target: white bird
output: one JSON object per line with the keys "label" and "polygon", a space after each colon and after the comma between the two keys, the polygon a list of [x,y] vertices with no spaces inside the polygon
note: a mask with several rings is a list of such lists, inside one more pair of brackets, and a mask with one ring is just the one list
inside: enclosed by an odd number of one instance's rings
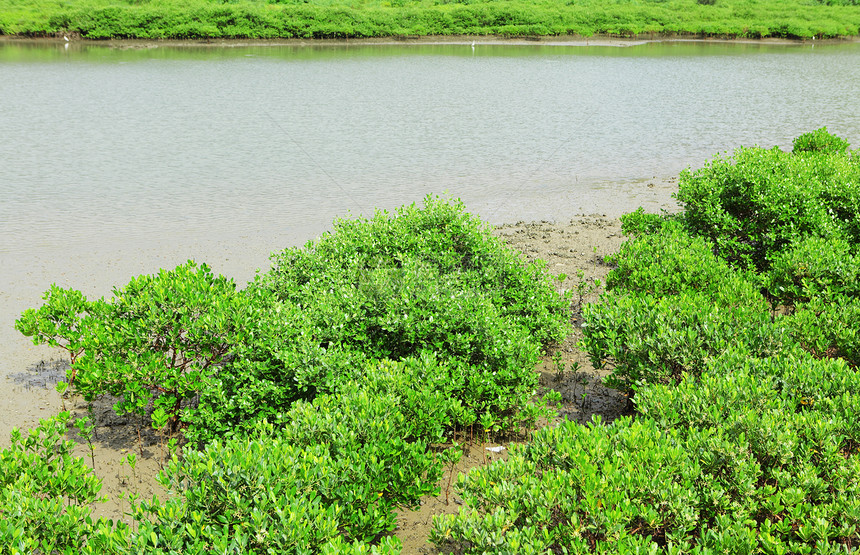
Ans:
{"label": "white bird", "polygon": [[471,46],[472,50],[476,49],[475,48],[476,43],[473,39],[473,43],[472,41]]}
{"label": "white bird", "polygon": [[67,42],[69,42],[70,39],[68,38],[69,37],[64,35],[64,40]]}

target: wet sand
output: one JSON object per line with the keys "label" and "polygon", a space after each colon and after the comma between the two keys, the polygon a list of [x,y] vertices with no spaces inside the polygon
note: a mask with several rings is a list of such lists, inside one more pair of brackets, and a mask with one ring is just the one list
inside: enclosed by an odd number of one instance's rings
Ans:
{"label": "wet sand", "polygon": [[[62,351],[34,345],[14,329],[14,321],[24,309],[41,305],[41,294],[54,282],[65,287],[75,287],[91,297],[108,296],[113,285],[126,283],[133,276],[175,266],[189,258],[207,262],[217,272],[233,277],[241,286],[254,276],[256,268],[266,268],[270,252],[289,246],[303,243],[314,235],[302,238],[281,236],[257,242],[241,240],[186,244],[168,237],[161,244],[131,246],[127,248],[71,253],[62,257],[14,257],[0,266],[0,346],[0,378],[6,382],[0,393],[0,447],[9,446],[9,432],[14,428],[28,428],[66,408],[83,417],[88,408],[81,399],[62,400],[53,388],[68,367]],[[572,212],[569,220],[558,222],[515,222],[496,226],[496,234],[531,259],[542,258],[552,274],[564,274],[568,277],[558,287],[572,290],[578,281],[577,272],[582,269],[586,280],[604,279],[609,269],[602,261],[603,257],[616,251],[623,240],[618,216],[643,205],[650,211],[678,209],[671,195],[676,189],[675,179],[643,181],[637,194],[611,200],[612,212],[584,213]],[[102,491],[110,500],[96,507],[95,515],[118,519],[128,507],[118,494],[130,491],[146,497],[164,493],[153,480],[165,458],[160,440],[141,420],[114,415],[110,399],[93,404],[93,412],[98,425],[94,442],[96,474],[105,481]],[[559,381],[549,356],[540,367],[542,384],[563,393],[562,417],[584,422],[597,412],[609,421],[623,411],[626,400],[600,384],[601,376],[592,371],[586,357],[576,349],[577,333],[557,348],[565,364],[580,363],[580,374],[568,373]],[[433,514],[455,511],[458,505],[444,489],[440,498],[427,498],[419,510],[402,512],[397,533],[404,542],[405,553],[427,550],[426,537]],[[504,456],[487,452],[479,445],[472,445],[455,472]],[[136,453],[139,461],[135,473],[121,463],[127,454]],[[87,446],[72,433],[69,437],[78,442],[77,454],[90,456]]]}

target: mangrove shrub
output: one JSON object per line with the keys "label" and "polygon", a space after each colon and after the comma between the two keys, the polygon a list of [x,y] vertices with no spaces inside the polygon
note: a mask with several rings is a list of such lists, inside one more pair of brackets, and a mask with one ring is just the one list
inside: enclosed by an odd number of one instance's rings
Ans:
{"label": "mangrove shrub", "polygon": [[634,395],[635,418],[622,417],[605,427],[597,417],[588,427],[569,422],[538,432],[532,443],[513,450],[509,458],[460,477],[457,487],[467,504],[455,515],[436,517],[431,539],[447,551],[533,553],[852,553],[860,542],[860,401],[857,397],[860,314],[857,291],[858,157],[821,129],[795,141],[795,153],[755,148],[738,149],[731,158],[718,158],[699,170],[682,174],[679,196],[686,210],[678,216],[645,215],[641,210],[623,219],[623,230],[632,236],[611,260],[617,265],[599,302],[585,308],[584,347],[596,366],[610,368],[607,383]]}

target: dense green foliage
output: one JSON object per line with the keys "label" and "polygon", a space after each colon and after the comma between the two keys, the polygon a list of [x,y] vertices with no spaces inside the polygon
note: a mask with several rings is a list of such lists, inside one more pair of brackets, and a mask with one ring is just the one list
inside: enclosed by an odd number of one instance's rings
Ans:
{"label": "dense green foliage", "polygon": [[848,241],[851,245],[860,242],[860,164],[857,154],[847,154],[841,146],[819,148],[810,145],[839,144],[840,139],[822,140],[824,130],[818,130],[817,141],[797,140],[794,153],[783,152],[779,149],[739,148],[729,157],[717,157],[704,167],[694,172],[687,170],[680,175],[678,199],[685,208],[685,225],[694,233],[708,238],[715,244],[718,254],[732,264],[765,272],[770,267],[774,257],[791,245],[813,238]]}
{"label": "dense green foliage", "polygon": [[[199,406],[187,417],[194,439],[205,440],[249,426],[265,417],[276,422],[294,401],[339,392],[344,385],[359,382],[378,371],[380,361],[412,361],[405,365],[387,366],[406,373],[400,395],[419,395],[423,404],[440,397],[446,405],[430,404],[420,409],[446,418],[440,428],[471,425],[484,416],[510,430],[517,426],[521,418],[531,419],[531,413],[522,414],[538,384],[534,371],[541,345],[564,338],[569,329],[567,302],[556,293],[544,267],[525,263],[519,254],[509,249],[460,204],[427,197],[424,207],[406,206],[391,214],[380,212],[370,219],[337,220],[334,230],[301,248],[290,248],[274,256],[272,269],[252,283],[245,292],[260,309],[249,340],[236,346],[234,361],[226,365],[201,393]],[[435,433],[427,440],[439,441]]]}
{"label": "dense green foliage", "polygon": [[182,405],[196,395],[208,375],[212,373],[233,345],[242,341],[248,312],[232,281],[212,274],[207,266],[189,262],[172,270],[135,278],[124,288],[115,288],[113,299],[89,301],[79,291],[61,289],[54,285],[45,295],[46,303],[38,309],[28,309],[16,323],[16,328],[36,342],[62,346],[70,353],[72,369],[68,377],[74,387],[87,401],[105,393],[118,397],[117,413],[133,412],[141,414],[154,402],[153,419],[159,429],[169,422],[176,428]]}
{"label": "dense green foliage", "polygon": [[[530,264],[496,238],[458,202],[428,197],[423,206],[405,206],[393,214],[378,212],[372,219],[338,220],[334,230],[302,248],[291,248],[273,256],[273,268],[239,292],[231,281],[189,261],[173,270],[135,278],[108,300],[88,301],[80,292],[52,287],[42,308],[26,310],[15,326],[35,341],[65,348],[70,354],[69,386],[89,399],[105,394],[117,396],[116,411],[151,414],[153,426],[173,437],[180,429],[187,443],[180,458],[175,456],[159,479],[171,490],[171,498],[133,504],[134,529],[98,524],[104,552],[137,553],[397,553],[400,544],[391,537],[397,506],[416,506],[421,496],[438,491],[442,468],[458,451],[439,448],[457,428],[480,425],[479,431],[509,431],[532,424],[547,408],[532,402],[537,386],[536,364],[543,345],[563,339],[569,331],[569,300],[558,294],[543,265]],[[76,516],[82,534],[94,526]]]}
{"label": "dense green foliage", "polygon": [[81,458],[72,455],[73,441],[63,440],[71,417],[67,411],[42,422],[26,435],[15,429],[11,436],[11,446],[0,452],[0,554],[59,553],[111,553],[111,546],[117,540],[124,541],[127,529],[120,525],[115,531],[112,522],[92,519],[90,505],[98,499],[101,482]]}
{"label": "dense green foliage", "polygon": [[[404,465],[393,468],[386,464],[386,454],[376,458],[380,451],[393,448],[397,435],[390,439],[381,435],[397,425],[369,418],[361,423],[376,426],[365,445],[355,450],[334,448],[314,441],[304,444],[279,435],[268,426],[249,438],[224,442],[215,440],[200,451],[189,451],[182,461],[174,460],[162,477],[163,484],[182,494],[165,501],[144,502],[140,509],[141,528],[133,538],[134,551],[140,553],[207,553],[214,549],[221,553],[310,553],[371,552],[364,545],[393,528],[392,501],[407,498],[414,503],[414,493],[406,487],[414,483],[424,484],[422,494],[429,488],[422,473],[431,461],[425,456],[423,466]],[[380,547],[386,552],[399,552],[399,542],[388,537]],[[385,418],[377,403],[368,417]],[[365,403],[373,405],[374,399],[364,398]],[[402,460],[407,462],[410,455],[403,453]],[[417,448],[413,449],[421,459],[423,454]],[[389,471],[394,479],[387,481]]]}
{"label": "dense green foliage", "polygon": [[860,376],[856,373],[860,308],[856,279],[858,271],[857,207],[860,159],[822,129],[797,139],[794,153],[760,149],[739,149],[731,159],[718,159],[699,171],[683,173],[679,196],[687,211],[669,218],[636,212],[623,218],[623,230],[632,236],[613,259],[617,266],[599,303],[585,308],[584,345],[595,364],[612,370],[608,382],[634,395],[636,418],[622,417],[608,426],[566,424],[539,432],[531,444],[515,450],[510,458],[461,477],[457,485],[468,505],[460,514],[435,520],[433,541],[459,553],[854,553],[860,544]]}
{"label": "dense green foliage", "polygon": [[207,0],[114,0],[0,0],[0,34],[34,36],[70,33],[93,39],[122,38],[164,39],[213,38],[342,38],[445,35],[490,35],[515,36],[612,34],[627,36],[658,33],[742,37],[788,37],[797,38],[851,36],[860,34],[860,7],[855,0],[771,0],[756,2],[749,0],[661,0],[605,2],[601,0],[552,1],[488,0]]}
{"label": "dense green foliage", "polygon": [[734,271],[722,260],[713,254],[711,245],[706,239],[688,235],[677,222],[669,221],[657,232],[640,236],[624,244],[613,260],[619,265],[608,278],[607,287],[616,294],[603,296],[601,303],[586,306],[583,312],[587,325],[583,345],[596,368],[611,364],[612,372],[606,382],[631,394],[637,383],[665,383],[677,380],[682,374],[699,372],[707,359],[733,346],[757,356],[770,354],[782,344],[780,329],[772,324],[770,308],[756,286],[745,274]]}
{"label": "dense green foliage", "polygon": [[846,152],[850,146],[848,141],[829,133],[825,127],[798,136],[793,142],[793,148],[792,152],[796,154],[802,152],[814,152],[840,154]]}

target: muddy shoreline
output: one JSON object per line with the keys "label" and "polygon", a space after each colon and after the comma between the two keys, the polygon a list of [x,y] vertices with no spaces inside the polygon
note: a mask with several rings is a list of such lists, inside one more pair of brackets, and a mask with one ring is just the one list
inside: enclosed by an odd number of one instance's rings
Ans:
{"label": "muddy shoreline", "polygon": [[628,47],[654,43],[676,42],[683,43],[727,43],[773,45],[824,44],[860,43],[860,36],[850,36],[827,39],[798,39],[780,38],[704,37],[693,35],[652,33],[633,37],[598,35],[586,37],[576,35],[556,36],[533,36],[513,37],[486,35],[416,36],[402,36],[358,38],[302,39],[157,39],[112,39],[104,40],[86,39],[74,34],[51,37],[25,37],[0,35],[0,45],[5,43],[24,44],[70,44],[74,46],[97,46],[119,49],[172,47],[195,48],[288,46],[293,47],[397,45],[478,45],[522,46],[527,45],[552,46],[591,46]]}

